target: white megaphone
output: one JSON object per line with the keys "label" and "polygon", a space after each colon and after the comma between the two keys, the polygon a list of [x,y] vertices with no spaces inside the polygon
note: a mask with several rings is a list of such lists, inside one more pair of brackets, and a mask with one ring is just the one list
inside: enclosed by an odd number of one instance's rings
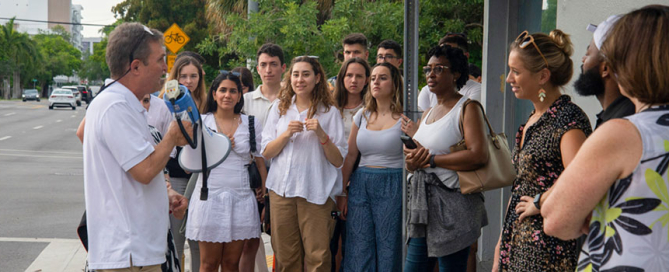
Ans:
{"label": "white megaphone", "polygon": [[[197,173],[203,172],[203,180],[201,196],[201,200],[206,200],[208,192],[207,185],[207,179],[209,170],[219,165],[226,159],[230,152],[231,148],[231,143],[228,137],[222,134],[216,133],[203,125],[200,115],[188,89],[184,86],[179,84],[177,80],[169,80],[165,86],[166,90],[164,100],[170,111],[174,114],[182,132],[186,138],[189,144],[183,147],[178,159],[180,165],[184,170]],[[190,121],[193,125],[193,140],[188,136],[180,120],[185,120]]]}

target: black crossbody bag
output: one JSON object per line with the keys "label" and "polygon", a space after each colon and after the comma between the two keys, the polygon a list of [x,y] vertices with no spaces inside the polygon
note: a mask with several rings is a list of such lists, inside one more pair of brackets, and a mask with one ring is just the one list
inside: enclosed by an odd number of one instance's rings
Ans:
{"label": "black crossbody bag", "polygon": [[[262,179],[256,164],[255,159],[252,159],[251,163],[246,165],[249,175],[249,181],[251,189],[256,189],[261,187],[262,183]],[[254,120],[254,116],[248,116],[249,130],[249,140],[251,155],[256,152],[256,140]]]}

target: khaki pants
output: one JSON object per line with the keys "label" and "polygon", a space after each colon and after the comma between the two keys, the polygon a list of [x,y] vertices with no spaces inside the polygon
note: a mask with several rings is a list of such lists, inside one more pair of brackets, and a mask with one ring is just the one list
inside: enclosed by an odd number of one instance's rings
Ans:
{"label": "khaki pants", "polygon": [[[336,222],[331,216],[331,212],[336,210],[336,206],[333,200],[329,198],[325,204],[319,205],[307,202],[305,198],[297,197],[289,198],[280,196],[270,190],[271,216],[272,246],[277,258],[277,265],[282,272],[294,271],[327,272],[331,271],[331,254],[329,246]],[[306,270],[303,268],[306,263]]]}
{"label": "khaki pants", "polygon": [[95,270],[98,272],[162,272],[161,265],[153,265],[151,266],[147,266],[139,267],[135,266],[127,268],[115,269],[109,269]]}

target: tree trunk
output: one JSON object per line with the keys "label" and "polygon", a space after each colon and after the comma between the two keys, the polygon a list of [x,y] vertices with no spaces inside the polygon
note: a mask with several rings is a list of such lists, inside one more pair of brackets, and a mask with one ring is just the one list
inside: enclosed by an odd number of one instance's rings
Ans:
{"label": "tree trunk", "polygon": [[6,76],[2,78],[2,83],[3,95],[4,99],[9,99],[10,97],[11,92],[10,85],[8,78]]}
{"label": "tree trunk", "polygon": [[20,98],[21,96],[21,89],[20,76],[20,72],[18,69],[13,72],[14,76],[13,81],[13,98]]}

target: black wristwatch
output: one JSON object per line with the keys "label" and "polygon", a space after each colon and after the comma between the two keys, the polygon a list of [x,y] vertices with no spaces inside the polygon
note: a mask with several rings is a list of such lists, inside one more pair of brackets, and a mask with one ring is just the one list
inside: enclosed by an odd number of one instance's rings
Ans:
{"label": "black wristwatch", "polygon": [[542,193],[537,194],[534,198],[534,201],[533,202],[536,208],[539,210],[541,209],[541,202],[540,204]]}
{"label": "black wristwatch", "polygon": [[436,164],[434,160],[435,159],[435,155],[433,153],[430,157],[429,162],[430,168],[436,168]]}

